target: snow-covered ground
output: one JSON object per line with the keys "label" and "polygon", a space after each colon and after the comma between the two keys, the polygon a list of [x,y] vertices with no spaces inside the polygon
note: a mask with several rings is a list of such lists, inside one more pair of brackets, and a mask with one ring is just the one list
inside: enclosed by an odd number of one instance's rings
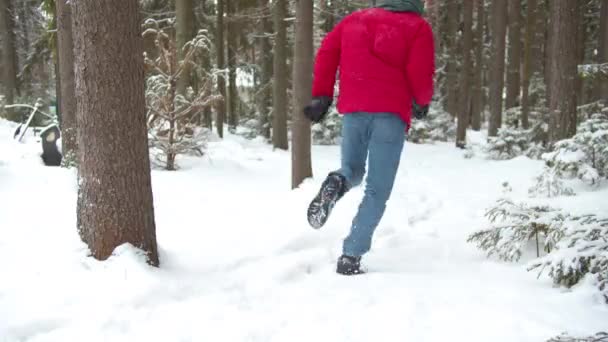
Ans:
{"label": "snow-covered ground", "polygon": [[[575,335],[588,335],[608,328],[608,308],[597,300],[591,287],[583,284],[570,291],[553,287],[550,280],[525,270],[525,266],[489,260],[465,239],[470,232],[485,227],[484,211],[502,194],[502,182],[509,181],[514,199],[524,199],[542,163],[524,158],[498,162],[477,156],[466,160],[451,144],[421,145],[407,144],[393,195],[375,238],[373,249],[363,262],[370,273],[355,278],[335,275],[335,260],[362,195],[362,188],[355,189],[340,202],[326,226],[318,232],[308,227],[304,212],[326,174],[338,165],[338,147],[313,147],[314,178],[295,191],[290,191],[290,155],[261,143],[231,136],[220,142],[212,142],[208,157],[180,159],[180,172],[152,171],[158,240],[162,266],[158,269],[147,266],[133,249],[123,245],[110,260],[101,263],[90,258],[76,231],[76,171],[42,166],[38,153],[39,145],[31,135],[25,144],[12,141],[12,125],[0,121],[0,342],[41,341],[368,341],[544,341],[565,331]],[[608,213],[608,188],[553,202],[576,211]]]}

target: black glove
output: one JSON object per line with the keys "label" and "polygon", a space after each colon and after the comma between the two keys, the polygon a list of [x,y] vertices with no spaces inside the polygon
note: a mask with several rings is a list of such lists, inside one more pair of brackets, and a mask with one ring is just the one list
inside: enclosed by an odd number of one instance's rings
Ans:
{"label": "black glove", "polygon": [[305,116],[311,121],[317,123],[321,122],[326,116],[333,101],[332,98],[325,96],[319,96],[321,97],[316,97],[312,99],[311,104],[307,105],[303,111]]}
{"label": "black glove", "polygon": [[414,117],[419,120],[425,119],[426,118],[428,114],[429,107],[428,105],[420,106],[416,103],[414,101],[413,105],[413,109],[412,109]]}

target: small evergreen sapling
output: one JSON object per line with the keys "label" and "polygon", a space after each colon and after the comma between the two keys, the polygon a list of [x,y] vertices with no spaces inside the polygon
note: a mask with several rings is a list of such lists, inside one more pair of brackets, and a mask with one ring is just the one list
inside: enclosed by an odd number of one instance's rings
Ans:
{"label": "small evergreen sapling", "polygon": [[545,272],[552,278],[555,284],[571,287],[580,282],[585,276],[590,275],[605,299],[608,303],[608,219],[599,218],[595,215],[587,215],[585,216],[568,216],[566,224],[567,228],[553,252],[531,263],[528,270],[539,269],[539,276]]}
{"label": "small evergreen sapling", "polygon": [[562,236],[564,217],[558,210],[545,206],[529,206],[525,204],[516,204],[508,199],[500,199],[495,206],[487,211],[485,216],[492,222],[491,228],[473,233],[468,237],[467,242],[475,242],[477,247],[487,252],[488,257],[494,255],[505,261],[516,262],[521,258],[524,249],[531,241],[535,241],[537,257],[540,255],[541,243],[545,252],[550,252]]}
{"label": "small evergreen sapling", "polygon": [[599,184],[600,180],[608,176],[608,120],[604,114],[595,114],[589,119],[580,124],[574,137],[560,141],[555,144],[552,152],[544,154],[543,157],[548,167],[558,170],[559,175],[568,178],[577,178],[591,185],[595,185]]}
{"label": "small evergreen sapling", "polygon": [[608,333],[604,332],[600,332],[592,336],[584,337],[573,337],[565,333],[564,333],[559,336],[550,339],[546,342],[608,342]]}

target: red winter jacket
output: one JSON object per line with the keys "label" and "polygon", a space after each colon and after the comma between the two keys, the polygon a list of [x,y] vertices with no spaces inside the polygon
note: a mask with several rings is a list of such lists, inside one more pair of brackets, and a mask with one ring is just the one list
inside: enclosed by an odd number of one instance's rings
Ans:
{"label": "red winter jacket", "polygon": [[433,78],[435,69],[433,33],[430,26],[420,15],[410,12],[392,12],[378,8],[371,8],[355,12],[346,17],[325,37],[317,54],[315,63],[312,96],[326,96],[333,97],[336,72],[339,66],[339,92],[337,108],[340,113],[365,112],[388,112],[398,114],[410,128],[413,98],[419,106],[429,104],[433,94]]}

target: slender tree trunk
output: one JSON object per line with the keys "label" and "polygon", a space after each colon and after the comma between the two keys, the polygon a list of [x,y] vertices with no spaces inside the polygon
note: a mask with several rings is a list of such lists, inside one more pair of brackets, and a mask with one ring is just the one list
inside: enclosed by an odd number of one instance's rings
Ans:
{"label": "slender tree trunk", "polygon": [[494,0],[492,4],[492,65],[490,73],[490,109],[489,136],[496,136],[502,123],[503,97],[505,66],[505,41],[507,18],[507,4],[506,0]]}
{"label": "slender tree trunk", "polygon": [[[598,48],[597,63],[601,64],[608,63],[608,0],[601,0],[600,17],[600,26],[598,34]],[[608,101],[608,80],[605,78],[598,78],[595,84],[595,100],[603,99]]]}
{"label": "slender tree trunk", "polygon": [[[193,0],[175,0],[176,22],[176,46],[178,54],[178,61],[181,62],[184,58],[184,51],[183,49],[187,42],[193,39],[195,33],[194,26],[195,22],[194,13],[194,7]],[[187,64],[177,81],[177,93],[181,95],[186,95],[186,90],[191,84],[191,67]]]}
{"label": "slender tree trunk", "polygon": [[551,30],[551,53],[550,74],[551,95],[549,105],[550,113],[549,132],[550,140],[553,142],[573,136],[576,132],[576,125],[577,107],[576,96],[577,64],[577,52],[573,45],[577,37],[578,1],[550,0]]}
{"label": "slender tree trunk", "polygon": [[506,88],[505,109],[509,109],[518,106],[517,102],[520,94],[521,85],[520,81],[521,53],[521,0],[509,0],[508,21],[509,25],[508,32],[508,41],[509,39]]}
{"label": "slender tree trunk", "polygon": [[236,17],[237,11],[236,1],[228,0],[227,5],[228,22],[227,27],[228,27],[227,34],[227,42],[228,78],[229,83],[228,88],[228,122],[230,129],[235,130],[238,124],[238,104],[239,106],[237,86],[236,84],[237,54],[238,45],[237,36],[238,32],[237,28],[238,26]]}
{"label": "slender tree trunk", "polygon": [[286,16],[286,0],[278,0],[273,1],[274,9],[274,23],[275,33],[274,56],[273,64],[274,70],[273,97],[273,119],[272,132],[273,146],[276,148],[286,150],[288,149],[287,120],[287,93],[288,81],[287,58],[287,49],[288,43],[287,41],[285,20]]}
{"label": "slender tree trunk", "polygon": [[295,40],[294,63],[294,105],[292,121],[292,188],[296,188],[307,178],[312,177],[311,146],[311,137],[310,122],[306,119],[302,113],[302,108],[311,101],[311,94],[313,67],[313,5],[311,0],[296,0],[296,17]]}
{"label": "slender tree trunk", "polygon": [[528,129],[530,125],[529,123],[530,105],[529,93],[530,81],[532,74],[532,70],[531,66],[532,62],[532,51],[533,39],[535,35],[537,16],[536,14],[538,9],[537,0],[528,0],[527,5],[526,24],[524,46],[523,74],[522,87],[522,99],[521,103],[522,107],[522,125],[524,129]]}
{"label": "slender tree trunk", "polygon": [[[198,30],[210,27],[212,25],[207,18],[207,14],[212,15],[211,11],[208,11],[207,5],[208,1],[204,0],[199,0],[199,10],[201,14],[202,19],[199,21],[194,33],[195,35]],[[213,128],[213,121],[211,107],[205,107],[203,110],[203,115],[202,122],[204,126],[210,130],[214,129]],[[211,58],[211,53],[204,53],[201,59],[202,67],[206,72],[210,72],[212,67]],[[200,78],[193,74],[193,81],[192,83],[197,93],[200,88]]]}
{"label": "slender tree trunk", "polygon": [[448,55],[452,57],[447,59],[446,67],[447,79],[447,110],[452,116],[456,116],[458,112],[458,91],[459,87],[458,82],[458,73],[456,61],[458,54],[457,34],[460,15],[459,9],[457,1],[448,1],[447,4],[448,17],[446,37],[446,48]]}
{"label": "slender tree trunk", "polygon": [[475,35],[476,44],[475,47],[475,69],[473,73],[472,102],[471,119],[471,123],[473,130],[478,131],[481,129],[481,114],[483,110],[483,95],[482,91],[483,63],[483,55],[485,15],[484,0],[475,0],[477,20]]}
{"label": "slender tree trunk", "polygon": [[[587,36],[587,24],[585,19],[585,15],[588,7],[587,0],[574,0],[579,3],[577,14],[578,15],[577,22],[577,40],[576,38],[577,50],[576,54],[577,56],[577,65],[584,64],[585,60],[585,52]],[[578,104],[582,104],[586,103],[584,97],[584,79],[581,77],[577,77],[576,83],[577,101]]]}
{"label": "slender tree trunk", "polygon": [[61,97],[60,97],[62,116],[61,128],[62,134],[62,151],[67,165],[75,161],[77,149],[77,136],[75,83],[74,68],[74,54],[72,28],[72,15],[71,4],[67,3],[67,0],[56,0],[57,29],[57,49],[60,74],[57,76],[59,80]]}
{"label": "slender tree trunk", "polygon": [[[13,104],[15,100],[15,96],[18,95],[17,82],[17,61],[15,44],[14,27],[13,8],[10,0],[0,0],[0,32],[2,36],[2,67],[3,71],[2,78],[5,100],[6,104]],[[13,110],[6,110],[7,119],[15,121],[19,120],[17,112]]]}
{"label": "slender tree trunk", "polygon": [[470,87],[470,78],[473,67],[472,62],[471,53],[473,41],[473,34],[472,30],[474,5],[473,0],[465,0],[463,4],[463,14],[464,18],[463,31],[463,60],[461,68],[460,77],[459,110],[458,114],[457,133],[456,146],[463,149],[466,145],[466,130],[469,125],[471,96]]}
{"label": "slender tree trunk", "polygon": [[[273,65],[272,46],[270,41],[270,37],[273,31],[272,26],[272,22],[269,17],[265,15],[262,19],[262,36],[259,40],[259,53],[261,61],[261,80],[260,78],[261,88],[258,98],[258,110],[262,118],[263,134],[267,139],[271,139],[271,128],[270,111],[272,103],[272,69]],[[268,0],[258,0],[260,8],[264,8],[264,13],[271,13],[266,11],[270,8],[270,4]]]}
{"label": "slender tree trunk", "polygon": [[[95,258],[102,260],[107,259],[116,247],[128,242],[146,252],[149,264],[158,265],[159,261],[157,249],[145,110],[143,48],[138,0],[106,0],[102,1],[72,1],[74,37],[79,159],[79,179],[77,219],[79,233]],[[99,41],[101,32],[104,40]]]}
{"label": "slender tree trunk", "polygon": [[[217,28],[216,35],[217,61],[218,69],[224,70],[226,66],[225,62],[224,27],[224,0],[217,0]],[[217,107],[216,126],[219,137],[223,139],[225,117],[226,117],[227,100],[226,95],[226,83],[224,73],[218,77],[218,89],[223,99],[219,103]]]}

